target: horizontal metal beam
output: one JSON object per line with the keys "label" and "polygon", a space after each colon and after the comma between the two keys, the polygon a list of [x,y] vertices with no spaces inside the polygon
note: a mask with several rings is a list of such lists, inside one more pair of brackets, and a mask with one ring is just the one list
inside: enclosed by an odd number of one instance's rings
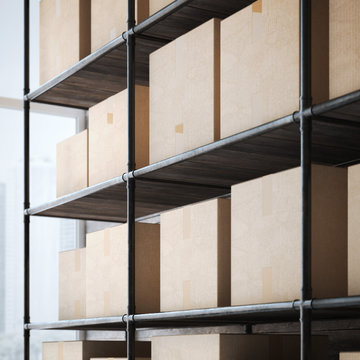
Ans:
{"label": "horizontal metal beam", "polygon": [[[293,123],[293,115],[289,115],[284,117],[267,123],[220,140],[169,158],[150,165],[134,171],[129,177],[139,178],[157,170],[179,163],[183,161],[192,159],[198,156],[241,142],[257,136],[259,136]],[[127,176],[123,177],[126,181]]]}
{"label": "horizontal metal beam", "polygon": [[47,91],[84,68],[102,57],[115,48],[122,45],[126,45],[125,39],[121,36],[119,36],[96,51],[92,53],[71,67],[47,82],[34,91],[30,93],[27,97],[28,100],[32,101]]}
{"label": "horizontal metal beam", "polygon": [[[85,319],[65,320],[61,320],[53,322],[41,322],[26,324],[24,329],[33,330],[53,330],[57,329],[64,330],[73,330],[77,328],[102,326],[103,325],[109,327],[113,324],[121,324],[125,331],[126,326],[122,316],[116,316],[114,317],[109,317],[91,318]],[[118,326],[116,330],[119,330]]]}
{"label": "horizontal metal beam", "polygon": [[[237,306],[202,309],[158,313],[148,314],[137,314],[130,317],[129,321],[134,321],[139,324],[145,324],[146,322],[167,321],[195,320],[208,318],[215,319],[227,317],[246,315],[267,315],[271,314],[291,311],[295,312],[299,310],[300,302],[301,301],[297,300],[293,302],[272,303]],[[123,320],[127,319],[127,315],[125,315]]]}
{"label": "horizontal metal beam", "polygon": [[56,206],[59,206],[81,198],[91,194],[93,194],[99,191],[110,187],[115,185],[124,184],[124,181],[122,177],[118,177],[86,188],[85,188],[74,193],[69,194],[61,197],[57,199],[38,206],[33,207],[25,210],[25,215],[34,215],[40,212],[42,212],[52,208]]}
{"label": "horizontal metal beam", "polygon": [[[85,327],[89,328],[94,327],[94,329],[101,327],[117,330],[120,328],[125,328],[127,320],[134,321],[139,325],[146,325],[146,323],[152,323],[151,327],[154,327],[157,322],[162,322],[161,327],[167,327],[163,324],[167,322],[199,320],[204,320],[209,319],[215,322],[222,319],[228,319],[251,315],[264,316],[264,323],[274,321],[267,321],[265,317],[272,314],[291,313],[297,314],[300,310],[301,300],[294,300],[294,301],[260,304],[225,307],[167,312],[146,314],[127,315],[110,317],[69,320],[65,320],[54,322],[33,323],[25,325],[25,329],[33,330],[60,329],[71,329]],[[329,310],[329,317],[331,320],[332,310],[352,309],[358,310],[360,315],[360,296],[352,296],[350,297],[306,300],[303,305],[305,309],[314,310]],[[249,321],[245,319],[244,323]]]}
{"label": "horizontal metal beam", "polygon": [[[272,303],[238,306],[204,309],[158,313],[150,314],[140,314],[133,316],[130,320],[141,323],[156,321],[180,320],[191,319],[206,318],[206,317],[214,319],[224,317],[257,314],[267,315],[267,314],[285,311],[300,311],[301,300],[295,300],[291,302]],[[305,300],[303,306],[304,308],[310,310],[326,310],[358,307],[360,316],[360,296],[353,296],[351,297],[347,297],[323,299]]]}
{"label": "horizontal metal beam", "polygon": [[325,114],[330,111],[336,110],[343,107],[354,103],[360,101],[360,90],[358,90],[351,93],[335,98],[323,103],[316,105],[315,105],[308,109],[305,109],[309,116],[314,115],[320,115]]}
{"label": "horizontal metal beam", "polygon": [[[31,106],[31,112],[56,116],[72,118],[81,118],[85,117],[87,112],[86,110],[78,109],[67,107],[37,103],[33,103]],[[23,110],[23,100],[14,98],[0,97],[0,108],[12,110],[16,110],[21,111]]]}
{"label": "horizontal metal beam", "polygon": [[124,33],[125,39],[129,34],[139,34],[144,32],[170,15],[174,13],[183,7],[191,3],[194,0],[176,0],[171,3],[167,6],[163,8],[150,17],[144,20],[144,21],[137,25],[128,32]]}

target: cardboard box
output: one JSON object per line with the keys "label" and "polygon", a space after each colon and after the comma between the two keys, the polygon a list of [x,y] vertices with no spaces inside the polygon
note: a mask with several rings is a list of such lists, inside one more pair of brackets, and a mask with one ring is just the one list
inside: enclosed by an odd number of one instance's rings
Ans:
{"label": "cardboard box", "polygon": [[86,288],[85,284],[86,276],[86,249],[84,248],[74,250],[61,252],[59,254],[59,320],[68,320],[85,318],[86,312],[85,308],[86,304]]}
{"label": "cardboard box", "polygon": [[219,19],[213,19],[164,46],[150,55],[150,163],[156,162],[212,142],[219,139],[220,123],[220,25]]}
{"label": "cardboard box", "polygon": [[88,187],[88,131],[85,130],[57,144],[56,151],[57,151],[56,158],[56,191],[57,197],[63,196],[80,190],[84,188]]}
{"label": "cardboard box", "polygon": [[[301,280],[301,172],[299,167],[236,185],[232,187],[231,242],[232,305],[289,301],[300,298]],[[347,169],[313,165],[312,170],[312,280],[313,298],[343,297],[347,295]]]}
{"label": "cardboard box", "polygon": [[339,356],[340,360],[360,360],[360,352],[340,352]]}
{"label": "cardboard box", "polygon": [[[126,342],[110,341],[69,341],[67,342],[46,342],[42,343],[42,360],[89,360],[92,358],[104,357],[109,358],[113,358],[117,356],[126,357],[127,350],[126,349]],[[146,358],[150,358],[151,345],[147,342],[136,342],[136,355],[141,357],[136,359]]]}
{"label": "cardboard box", "polygon": [[[127,171],[127,152],[128,148],[127,125],[127,89],[90,108],[89,113],[89,185],[94,185],[121,175]],[[136,86],[135,139],[135,155],[136,167],[140,168],[149,164],[149,91],[148,87]]]}
{"label": "cardboard box", "polygon": [[[127,21],[128,15],[127,4],[127,0],[91,0],[91,51],[93,52],[117,37],[127,30]],[[149,0],[135,0],[135,18],[137,24],[145,20],[149,15]]]}
{"label": "cardboard box", "polygon": [[89,0],[42,0],[40,3],[40,85],[46,82],[75,64],[90,53],[90,9],[90,4]]}
{"label": "cardboard box", "polygon": [[217,199],[177,209],[161,214],[161,311],[181,310],[225,306],[230,305],[230,200]]}
{"label": "cardboard box", "polygon": [[360,226],[359,222],[360,204],[360,165],[356,165],[348,168],[348,287],[349,295],[360,295],[360,266],[359,262],[360,250]]}
{"label": "cardboard box", "polygon": [[[222,21],[221,28],[221,139],[290,114],[299,109],[300,85],[300,9],[298,0],[258,0],[253,5],[246,8]],[[312,2],[312,28],[313,32],[312,43],[312,92],[313,102],[317,103],[327,100],[329,96],[329,47],[328,0],[318,0]]]}
{"label": "cardboard box", "polygon": [[334,98],[360,89],[360,72],[358,68],[358,60],[360,56],[360,25],[359,21],[360,11],[360,4],[358,0],[344,0],[340,1],[334,0],[329,0],[330,8],[330,98]]}
{"label": "cardboard box", "polygon": [[[110,316],[119,316],[127,313],[127,225],[124,224],[87,235],[87,243],[86,306],[86,314],[87,318]],[[160,226],[156,224],[150,224],[136,223],[135,255],[136,259],[136,282],[135,286],[136,300],[136,313],[158,312],[160,308]]]}
{"label": "cardboard box", "polygon": [[[239,335],[197,335],[158,337],[152,337],[152,360],[186,360],[190,359],[233,360],[295,360],[300,359],[300,340],[299,336]],[[328,360],[328,341],[326,336],[313,337],[312,355],[314,359],[321,360]]]}
{"label": "cardboard box", "polygon": [[173,0],[148,0],[150,1],[149,8],[150,6],[149,13],[150,16],[162,9],[173,2],[175,1]]}

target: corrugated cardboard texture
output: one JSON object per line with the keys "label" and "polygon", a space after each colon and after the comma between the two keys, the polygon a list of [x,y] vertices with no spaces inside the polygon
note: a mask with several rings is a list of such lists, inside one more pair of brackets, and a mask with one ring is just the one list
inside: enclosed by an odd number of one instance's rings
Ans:
{"label": "corrugated cardboard texture", "polygon": [[[127,30],[127,0],[91,0],[91,51],[93,52],[120,35]],[[149,14],[149,0],[135,0],[135,19],[138,24],[147,18]]]}
{"label": "corrugated cardboard texture", "polygon": [[[91,358],[95,358],[99,359],[101,357],[115,359],[115,357],[126,357],[126,342],[102,341],[71,341],[67,342],[46,342],[42,343],[42,360],[90,360]],[[137,359],[149,359],[151,351],[151,344],[148,342],[136,342],[136,351]]]}
{"label": "corrugated cardboard texture", "polygon": [[57,144],[56,151],[56,192],[58,197],[80,190],[88,186],[88,131],[85,130]]}
{"label": "corrugated cardboard texture", "polygon": [[85,284],[86,276],[85,278],[86,266],[86,248],[72,250],[59,253],[59,320],[66,320],[84,318],[86,314],[85,305],[86,307],[86,288]]}
{"label": "corrugated cardboard texture", "polygon": [[40,3],[40,84],[44,83],[73,65],[90,53],[90,0],[42,0]]}
{"label": "corrugated cardboard texture", "polygon": [[360,14],[360,2],[357,0],[344,0],[340,1],[334,0],[329,0],[330,6],[330,97],[334,98],[359,89],[360,85],[359,56],[360,58],[360,24],[359,20]]}
{"label": "corrugated cardboard texture", "polygon": [[[186,360],[190,359],[209,360],[294,360],[300,359],[300,341],[299,336],[295,336],[239,335],[190,335],[186,336],[179,336],[157,337],[152,337],[152,360]],[[324,360],[328,359],[328,341],[326,336],[312,338],[313,345],[312,354],[314,359],[320,360]]]}
{"label": "corrugated cardboard texture", "polygon": [[338,355],[340,355],[339,358],[341,360],[360,360],[360,352],[343,352]]}
{"label": "corrugated cardboard texture", "polygon": [[220,121],[220,21],[215,19],[207,22],[156,51],[150,55],[150,164],[212,142],[219,139]]}
{"label": "corrugated cardboard texture", "polygon": [[[232,305],[286,301],[300,298],[301,262],[301,186],[300,168],[293,169],[236,185],[232,187],[231,273]],[[312,170],[312,279],[313,298],[321,298],[343,296],[347,295],[347,169],[313,165]]]}
{"label": "corrugated cardboard texture", "polygon": [[[122,175],[127,169],[127,89],[90,108],[89,113],[89,185],[93,185]],[[149,164],[149,91],[148,87],[136,86],[136,102],[135,125],[136,167],[140,168]]]}
{"label": "corrugated cardboard texture", "polygon": [[[299,0],[262,0],[261,4],[257,2],[222,21],[221,28],[221,138],[226,137],[292,113],[299,108],[300,70]],[[329,98],[329,73],[328,56],[329,52],[328,27],[328,0],[312,1],[312,10],[313,18],[312,27],[313,31],[312,46],[312,93],[314,104]]]}
{"label": "corrugated cardboard texture", "polygon": [[[86,304],[86,317],[118,316],[127,313],[127,225],[125,224],[87,235],[87,263],[86,286],[87,293]],[[136,246],[135,250],[136,262],[136,313],[158,312],[160,307],[160,226],[156,224],[146,224],[136,223]]]}
{"label": "corrugated cardboard texture", "polygon": [[348,242],[348,287],[349,295],[360,295],[360,264],[359,260],[360,252],[360,224],[359,220],[360,208],[360,165],[356,165],[348,168]]}
{"label": "corrugated cardboard texture", "polygon": [[175,0],[149,0],[149,15],[152,15],[168,5],[174,1]]}
{"label": "corrugated cardboard texture", "polygon": [[218,199],[170,211],[161,215],[161,311],[182,310],[230,305],[230,200]]}

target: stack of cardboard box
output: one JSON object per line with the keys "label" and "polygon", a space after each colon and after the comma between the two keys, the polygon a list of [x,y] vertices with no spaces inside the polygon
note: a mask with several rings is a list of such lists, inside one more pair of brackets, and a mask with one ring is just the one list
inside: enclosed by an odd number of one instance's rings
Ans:
{"label": "stack of cardboard box", "polygon": [[[121,316],[127,312],[127,224],[92,233],[87,235],[87,247],[59,253],[59,320],[113,316]],[[160,226],[156,224],[138,224],[136,226],[136,308],[138,313],[158,312],[160,308]]]}
{"label": "stack of cardboard box", "polygon": [[[150,88],[136,86],[136,167],[142,167],[290,114],[298,109],[300,78],[299,0],[258,0],[252,5],[222,21],[213,19],[154,52],[150,57]],[[232,186],[231,199],[217,199],[172,210],[161,215],[161,225],[136,224],[136,304],[138,313],[286,301],[300,298],[301,267],[300,230],[301,198],[300,167]],[[360,294],[359,262],[360,248],[360,228],[357,216],[360,210],[360,165],[346,169],[312,165],[312,280],[314,297],[324,298]],[[60,253],[59,298],[59,319],[122,315],[126,313],[127,267],[126,224],[88,235],[87,248]],[[61,196],[126,173],[127,151],[127,92],[123,91],[90,109],[88,130],[58,145],[57,194]],[[360,53],[359,24],[360,3],[356,0],[320,0],[312,2],[312,84],[313,102],[318,103],[360,88],[360,73],[355,65]],[[298,359],[298,337],[201,335],[153,338],[152,357],[156,360],[200,358],[229,359]],[[93,0],[91,4],[92,52],[126,29],[125,1],[107,1],[109,5]],[[90,11],[83,1],[73,1],[76,11],[71,11],[75,36],[74,54],[61,64],[67,67],[84,55],[81,51],[89,41],[82,38]],[[53,12],[60,19],[70,11],[60,1],[42,0],[42,27],[51,29],[46,17]],[[137,20],[141,21],[172,1],[137,0]],[[321,338],[315,347],[316,359],[327,359],[327,339]],[[90,353],[86,357],[124,356],[118,353]],[[341,359],[357,359],[360,354],[341,354]],[[44,75],[44,80],[65,69],[51,68],[51,75]],[[48,67],[45,63],[58,64],[44,56],[44,73]],[[42,52],[49,39],[42,35]],[[118,11],[110,11],[112,2]],[[84,342],[77,351],[84,351]]]}
{"label": "stack of cardboard box", "polygon": [[[126,342],[112,341],[68,341],[64,342],[45,342],[42,346],[42,360],[85,360],[107,358],[113,359],[117,357],[122,359],[126,358]],[[144,342],[137,342],[136,347],[136,360],[151,360],[151,352],[150,343]]]}

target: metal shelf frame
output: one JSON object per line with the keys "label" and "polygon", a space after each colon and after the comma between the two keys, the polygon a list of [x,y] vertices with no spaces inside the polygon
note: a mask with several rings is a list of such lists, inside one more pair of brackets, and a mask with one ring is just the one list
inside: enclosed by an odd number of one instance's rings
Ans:
{"label": "metal shelf frame", "polygon": [[[360,296],[331,299],[312,299],[311,280],[311,165],[313,161],[336,166],[346,166],[360,161],[360,90],[318,105],[312,105],[311,90],[311,0],[300,0],[300,89],[299,110],[285,117],[141,169],[135,169],[135,84],[148,85],[148,57],[150,53],[213,17],[224,18],[251,4],[255,0],[177,0],[140,24],[135,25],[135,0],[128,0],[128,12],[127,31],[122,35],[30,94],[29,85],[29,31],[29,0],[24,0],[24,259],[24,360],[30,360],[30,331],[52,329],[121,331],[125,333],[128,360],[135,360],[135,342],[142,330],[149,334],[166,329],[213,327],[229,326],[238,333],[300,332],[301,338],[301,360],[311,360],[311,330],[345,329],[353,317],[360,318]],[[182,205],[228,194],[232,184],[301,165],[302,220],[301,251],[302,264],[301,299],[290,302],[147,314],[136,314],[135,301],[135,222],[145,217]],[[128,314],[118,317],[61,321],[49,323],[30,323],[30,215],[128,222]],[[126,88],[128,89],[128,157],[127,172],[122,176],[34,208],[30,208],[29,155],[30,101],[85,109]],[[251,167],[246,162],[247,156],[258,164],[257,168]],[[220,162],[224,165],[220,172],[214,171],[214,166]],[[349,327],[360,331],[360,320]],[[269,157],[274,161],[270,167],[266,167]],[[101,213],[92,211],[99,203]],[[102,202],[111,209],[107,211],[101,207]],[[159,198],[162,192],[167,199]]]}
{"label": "metal shelf frame", "polygon": [[[324,299],[298,300],[284,302],[249,305],[222,307],[203,309],[165,312],[149,314],[140,314],[88,319],[66,320],[58,321],[50,323],[38,323],[26,324],[25,328],[31,330],[61,329],[82,330],[104,330],[108,329],[119,330],[125,330],[128,322],[136,323],[137,328],[178,327],[197,325],[211,325],[216,326],[220,324],[230,324],[233,322],[244,325],[264,323],[291,321],[298,319],[302,308],[310,311],[314,311],[314,315],[317,320],[323,320],[351,318],[355,315],[360,316],[360,296]],[[331,314],[330,318],[327,317]]]}
{"label": "metal shelf frame", "polygon": [[[30,206],[30,101],[26,98],[30,90],[30,9],[29,0],[24,0],[24,87],[23,91],[24,97],[23,103],[24,113],[24,210]],[[24,213],[23,222],[24,220],[24,320],[24,324],[25,324],[30,322],[30,216]],[[30,330],[24,327],[24,360],[30,360]]]}

